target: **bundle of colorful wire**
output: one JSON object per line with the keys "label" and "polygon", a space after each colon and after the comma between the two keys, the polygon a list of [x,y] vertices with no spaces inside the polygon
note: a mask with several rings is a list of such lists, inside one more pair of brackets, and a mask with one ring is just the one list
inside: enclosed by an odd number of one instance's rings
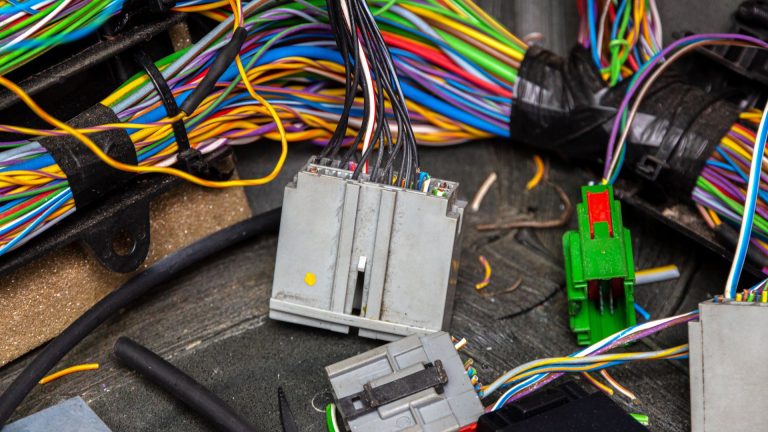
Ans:
{"label": "bundle of colorful wire", "polygon": [[[284,125],[286,141],[310,141],[326,146],[344,109],[345,83],[347,79],[322,0],[311,0],[264,9],[265,1],[253,1],[244,6],[244,26],[250,33],[240,52],[240,65],[231,65],[199,108],[184,120],[192,146],[207,154],[225,145],[249,144],[264,138],[281,140],[280,125]],[[490,136],[509,136],[508,122],[516,71],[527,47],[470,1],[464,0],[371,2],[384,38],[388,44],[406,98],[416,139],[423,144],[445,145]],[[0,178],[0,255],[14,249],[75,211],[75,207],[67,179],[48,153],[35,140],[0,143]],[[140,167],[137,172],[156,172],[175,163],[177,147],[169,119],[151,83],[144,74],[138,74],[103,101],[125,123],[89,128],[83,133],[112,128],[127,129],[135,145]],[[180,106],[206,74],[217,52],[229,41],[234,16],[223,9],[204,12],[222,22],[198,43],[157,62]],[[344,143],[350,145],[363,122],[364,102],[360,97],[354,100]],[[0,125],[0,130],[37,136],[68,134],[61,130],[39,130]],[[229,182],[227,186],[263,184],[275,177],[287,153],[286,148],[271,174],[254,182]],[[395,116],[390,103],[385,104],[387,116]],[[197,182],[207,186],[222,187],[216,182]],[[247,87],[240,77],[245,74],[249,78]],[[399,132],[393,121],[391,134]],[[273,113],[281,120],[275,123]]]}
{"label": "bundle of colorful wire", "polygon": [[[722,222],[737,226],[741,225],[747,191],[747,186],[756,136],[756,130],[762,114],[758,109],[741,114],[741,121],[733,125],[727,135],[723,137],[714,154],[709,158],[693,192],[693,199],[704,208],[703,216],[708,225],[713,229]],[[768,182],[768,166],[762,164],[762,181],[759,189],[751,245],[764,256],[768,256]]]}
{"label": "bundle of colorful wire", "polygon": [[[28,0],[24,1],[0,0],[0,75],[3,75],[35,59],[53,47],[80,39],[95,32],[110,18],[120,13],[122,9],[123,0]],[[201,0],[179,1],[175,11],[192,12],[204,11],[228,5],[227,1]]]}
{"label": "bundle of colorful wire", "polygon": [[601,71],[605,80],[612,86],[638,71],[641,66],[662,49],[662,28],[655,0],[577,0],[578,11],[581,18],[578,39],[581,44],[590,50],[593,60]]}
{"label": "bundle of colorful wire", "polygon": [[[698,311],[644,323],[621,331],[589,347],[565,357],[542,359],[527,363],[509,371],[487,386],[483,387],[483,396],[488,397],[498,389],[508,388],[497,401],[488,407],[489,411],[497,410],[507,403],[518,399],[538,389],[566,373],[581,373],[601,370],[634,361],[666,359],[670,360],[687,358],[689,346],[683,345],[663,350],[650,352],[622,353],[605,354],[608,351],[649,336],[668,328],[694,320],[698,318]],[[622,393],[627,391],[620,386]],[[614,381],[610,379],[612,386]]]}

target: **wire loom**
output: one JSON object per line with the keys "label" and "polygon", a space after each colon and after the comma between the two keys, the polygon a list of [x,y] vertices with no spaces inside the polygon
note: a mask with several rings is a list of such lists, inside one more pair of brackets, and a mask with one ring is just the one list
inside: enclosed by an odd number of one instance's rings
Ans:
{"label": "wire loom", "polygon": [[[537,47],[530,47],[520,69],[510,123],[511,136],[521,139],[529,146],[555,151],[567,157],[595,159],[602,156],[603,148],[594,144],[605,142],[617,109],[626,90],[627,81],[608,89],[585,49],[576,46],[567,59]],[[642,103],[640,117],[631,125],[630,142],[627,157],[639,175],[654,182],[664,190],[680,198],[689,199],[698,177],[720,140],[738,119],[739,111],[736,106],[695,86],[685,83],[681,77],[671,74],[655,84],[650,95]]]}
{"label": "wire loom", "polygon": [[[38,141],[49,153],[56,163],[63,171],[69,184],[77,208],[81,208],[86,206],[122,185],[132,178],[133,174],[111,168],[103,162],[92,152],[73,137],[65,135],[41,138]],[[133,143],[125,130],[112,129],[99,132],[92,135],[93,141],[105,152],[113,158],[129,164],[137,164],[137,159]],[[80,114],[69,122],[72,126],[80,128],[118,122],[120,120],[111,109],[98,103],[88,110]]]}

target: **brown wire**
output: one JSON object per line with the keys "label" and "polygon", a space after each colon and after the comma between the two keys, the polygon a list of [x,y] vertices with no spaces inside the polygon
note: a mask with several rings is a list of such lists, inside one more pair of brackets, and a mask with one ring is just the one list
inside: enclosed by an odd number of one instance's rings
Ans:
{"label": "brown wire", "polygon": [[560,227],[566,225],[569,221],[573,212],[573,206],[567,194],[556,183],[547,182],[557,192],[564,207],[563,211],[557,219],[539,221],[533,220],[521,220],[488,224],[480,224],[476,225],[476,230],[481,231],[502,230],[523,228],[544,229]]}

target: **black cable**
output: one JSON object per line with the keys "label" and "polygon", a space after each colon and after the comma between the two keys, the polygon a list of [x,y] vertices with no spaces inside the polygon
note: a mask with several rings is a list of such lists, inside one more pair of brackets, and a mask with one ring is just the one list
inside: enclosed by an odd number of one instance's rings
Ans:
{"label": "black cable", "polygon": [[194,265],[221,251],[253,237],[277,231],[279,225],[281,209],[278,208],[253,217],[210,235],[170,255],[138,274],[93,306],[59,335],[46,345],[43,349],[16,378],[0,397],[0,430],[9,419],[15,410],[34,387],[67,353],[102,323],[141,297],[160,285],[178,276]]}
{"label": "black cable", "polygon": [[145,347],[126,337],[120,337],[114,345],[114,354],[123,365],[133,370],[175,397],[211,423],[219,430],[227,432],[251,432],[257,430],[250,423],[238,414],[235,410],[214,394],[210,390],[176,367]]}
{"label": "black cable", "polygon": [[208,95],[212,92],[218,80],[233,62],[239,53],[242,46],[248,35],[248,31],[243,27],[238,27],[229,41],[217,54],[206,74],[186,100],[182,103],[181,110],[188,115],[191,115]]}

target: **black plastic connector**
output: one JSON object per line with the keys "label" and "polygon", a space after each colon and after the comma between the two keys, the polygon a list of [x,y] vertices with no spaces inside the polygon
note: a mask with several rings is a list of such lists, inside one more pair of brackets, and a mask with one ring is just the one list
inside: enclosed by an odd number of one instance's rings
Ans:
{"label": "black plastic connector", "polygon": [[617,432],[647,432],[648,430],[628,414],[607,396],[602,393],[589,394],[572,381],[556,387],[548,388],[509,404],[498,410],[481,416],[477,424],[477,432]]}

